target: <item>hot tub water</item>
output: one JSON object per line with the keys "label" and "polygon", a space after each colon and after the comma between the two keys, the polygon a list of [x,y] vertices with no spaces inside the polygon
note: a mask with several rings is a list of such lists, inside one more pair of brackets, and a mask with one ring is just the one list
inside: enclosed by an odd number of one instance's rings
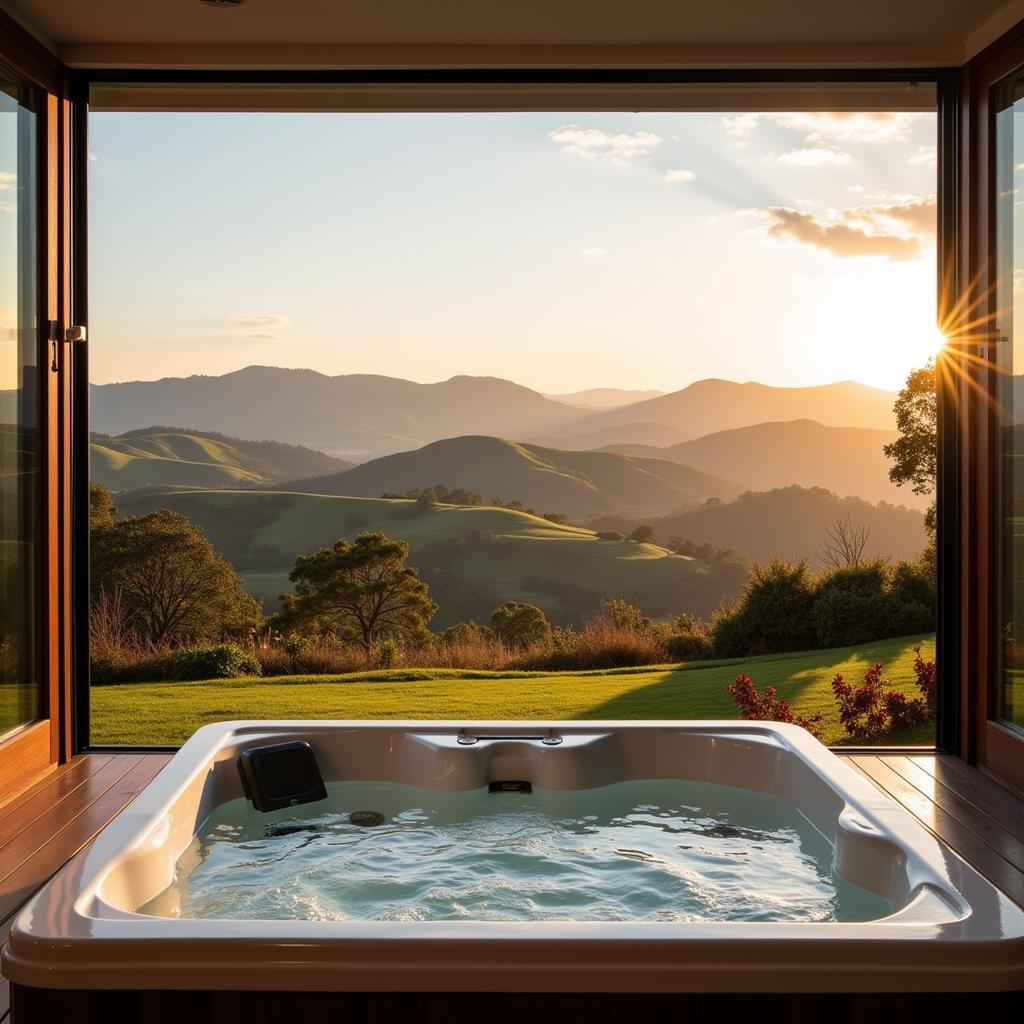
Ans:
{"label": "hot tub water", "polygon": [[211,919],[568,921],[861,921],[886,916],[892,909],[887,901],[833,873],[833,845],[789,802],[737,788],[679,780],[633,780],[592,789],[507,792],[433,790],[387,782],[336,782],[328,784],[328,799],[301,808],[260,815],[243,799],[222,804],[203,824],[180,859],[174,884],[138,909],[143,914]]}

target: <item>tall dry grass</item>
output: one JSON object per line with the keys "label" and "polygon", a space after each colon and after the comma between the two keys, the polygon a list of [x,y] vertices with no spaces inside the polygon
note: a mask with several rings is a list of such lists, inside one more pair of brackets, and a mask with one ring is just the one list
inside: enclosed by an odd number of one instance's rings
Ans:
{"label": "tall dry grass", "polygon": [[[598,619],[588,623],[580,630],[556,629],[550,640],[512,648],[485,632],[475,637],[452,639],[437,638],[413,645],[394,641],[369,652],[359,645],[326,638],[299,642],[278,636],[264,636],[239,642],[238,647],[258,661],[264,677],[300,675],[338,675],[387,668],[410,668],[471,670],[587,670],[661,664],[682,660],[677,636],[662,627],[625,625]],[[141,646],[123,626],[115,599],[98,600],[91,629],[93,680],[98,683],[141,681],[174,677],[174,650]]]}

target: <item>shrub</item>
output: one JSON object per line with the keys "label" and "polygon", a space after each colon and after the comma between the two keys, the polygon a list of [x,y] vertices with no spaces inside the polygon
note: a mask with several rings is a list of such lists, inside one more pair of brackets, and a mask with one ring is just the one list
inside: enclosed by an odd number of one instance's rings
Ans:
{"label": "shrub", "polygon": [[619,629],[646,633],[651,631],[653,627],[651,619],[645,616],[639,607],[630,604],[622,598],[601,600],[596,617],[596,621],[609,624]]}
{"label": "shrub", "polygon": [[887,566],[882,560],[877,559],[855,565],[841,565],[826,573],[818,580],[814,596],[813,621],[817,644],[822,647],[841,647],[892,636],[893,602],[889,587],[889,574]]}
{"label": "shrub", "polygon": [[400,650],[398,644],[392,639],[386,639],[377,644],[376,651],[378,663],[383,668],[390,668],[398,663],[400,656]]}
{"label": "shrub", "polygon": [[774,557],[768,564],[755,564],[743,592],[733,608],[715,614],[712,625],[714,655],[721,657],[743,657],[808,649],[815,646],[815,633],[812,617],[814,601],[814,583],[804,560],[794,564]]}
{"label": "shrub", "polygon": [[551,636],[551,626],[542,610],[529,603],[512,601],[502,604],[492,613],[490,627],[495,637],[511,649],[521,649],[538,643],[549,644]]}
{"label": "shrub", "polygon": [[648,525],[639,525],[633,529],[629,536],[630,540],[637,543],[654,543],[656,538],[655,533],[652,527]]}
{"label": "shrub", "polygon": [[840,720],[847,734],[856,739],[871,742],[879,741],[892,731],[898,731],[934,720],[936,668],[934,661],[925,661],[917,647],[914,668],[920,698],[910,698],[898,690],[888,689],[890,683],[882,678],[883,665],[878,662],[867,671],[863,685],[857,688],[845,681],[842,674],[836,674],[832,684],[833,693],[838,703]]}
{"label": "shrub", "polygon": [[816,727],[822,716],[820,712],[809,718],[795,715],[787,699],[778,699],[776,688],[770,685],[765,686],[763,693],[759,693],[753,681],[742,673],[733,684],[726,686],[727,692],[732,696],[740,710],[740,716],[743,720],[758,721],[772,721],[799,725],[815,736],[820,737]]}
{"label": "shrub", "polygon": [[693,631],[670,633],[665,642],[666,653],[671,661],[686,661],[695,660],[706,657],[710,652],[712,645],[712,639],[707,630]]}
{"label": "shrub", "polygon": [[616,531],[599,531],[596,533],[597,539],[604,541],[622,541],[626,538],[623,533]]}
{"label": "shrub", "polygon": [[438,641],[447,644],[467,644],[476,643],[486,638],[491,631],[486,627],[482,627],[472,619],[467,622],[457,622],[446,628],[438,635]]}
{"label": "shrub", "polygon": [[935,590],[926,567],[920,563],[899,562],[894,568],[877,559],[854,566],[838,567],[820,577],[815,590],[814,623],[818,647],[845,646],[868,641],[929,631],[934,628]]}
{"label": "shrub", "polygon": [[239,676],[258,676],[262,674],[262,668],[259,661],[236,644],[225,643],[208,646],[188,648],[175,651],[171,655],[174,677],[183,680],[199,680],[223,678],[231,678]]}

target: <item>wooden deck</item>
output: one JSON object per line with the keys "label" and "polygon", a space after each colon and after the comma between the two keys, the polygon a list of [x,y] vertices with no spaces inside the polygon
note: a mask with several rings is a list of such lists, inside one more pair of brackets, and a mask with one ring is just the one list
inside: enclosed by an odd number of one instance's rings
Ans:
{"label": "wooden deck", "polygon": [[[0,807],[0,935],[1,944],[19,907],[60,867],[83,848],[167,764],[169,754],[92,754],[80,756]],[[1024,802],[978,771],[949,756],[896,754],[844,754],[844,759],[1018,903],[1024,906]],[[6,982],[0,977],[0,1024],[7,1022],[9,1005]]]}
{"label": "wooden deck", "polygon": [[[50,772],[43,779],[0,807],[0,947],[19,908],[64,864],[76,854],[147,785],[171,757],[164,754],[85,754]],[[8,982],[0,976],[0,1024],[6,1024],[9,1012]]]}

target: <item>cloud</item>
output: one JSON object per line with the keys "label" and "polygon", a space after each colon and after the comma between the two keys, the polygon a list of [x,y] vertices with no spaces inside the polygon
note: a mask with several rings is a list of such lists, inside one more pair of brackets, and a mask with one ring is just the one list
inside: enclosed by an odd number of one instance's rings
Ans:
{"label": "cloud", "polygon": [[5,171],[0,171],[0,191],[11,191],[14,187],[17,177],[16,173]]}
{"label": "cloud", "polygon": [[758,125],[761,115],[747,112],[728,116],[723,118],[722,125],[728,135],[741,138],[753,132]]}
{"label": "cloud", "polygon": [[841,142],[870,143],[905,140],[919,119],[932,115],[918,112],[789,112],[785,113],[744,113],[723,118],[722,125],[728,135],[742,139],[750,135],[761,123],[769,123],[799,133],[808,144],[817,145]]}
{"label": "cloud", "polygon": [[666,170],[664,176],[664,182],[671,184],[688,184],[693,183],[696,179],[696,175],[693,171],[686,169],[679,168]]}
{"label": "cloud", "polygon": [[271,333],[254,332],[246,335],[248,338],[256,340],[278,340],[279,336]]}
{"label": "cloud", "polygon": [[558,128],[548,133],[550,139],[566,154],[618,165],[625,164],[634,159],[647,156],[660,146],[661,140],[659,136],[647,131],[611,134],[595,128],[585,128],[576,124],[570,124]]}
{"label": "cloud", "polygon": [[580,255],[586,259],[599,259],[604,258],[607,254],[606,250],[600,247],[587,247],[580,250]]}
{"label": "cloud", "polygon": [[811,212],[778,206],[739,212],[760,217],[764,222],[767,237],[782,241],[794,242],[823,250],[840,257],[876,256],[895,261],[909,260],[917,257],[934,236],[936,203],[933,197],[898,197],[896,201],[834,210],[823,217]]}
{"label": "cloud", "polygon": [[17,208],[15,203],[9,202],[0,202],[0,211],[5,213],[14,212]]}
{"label": "cloud", "polygon": [[933,168],[937,166],[937,146],[934,145],[930,146],[919,146],[914,154],[908,158],[908,163],[915,165],[922,165]]}
{"label": "cloud", "polygon": [[231,322],[247,326],[257,327],[258,326],[286,326],[290,322],[288,318],[277,314],[235,314],[228,317]]}
{"label": "cloud", "polygon": [[842,165],[849,164],[852,160],[850,154],[835,149],[818,147],[794,149],[782,154],[777,158],[779,163],[793,166],[810,167],[829,165]]}

